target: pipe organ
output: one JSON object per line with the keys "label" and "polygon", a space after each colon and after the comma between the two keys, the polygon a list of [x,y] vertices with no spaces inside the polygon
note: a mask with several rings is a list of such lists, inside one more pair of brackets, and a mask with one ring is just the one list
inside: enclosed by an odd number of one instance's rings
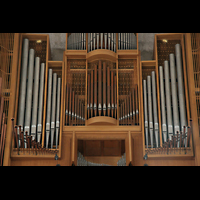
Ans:
{"label": "pipe organ", "polygon": [[[88,52],[98,49],[107,49],[116,52],[116,33],[88,33]],[[118,33],[118,49],[120,50],[137,49],[137,42],[136,33]],[[70,50],[86,50],[86,33],[70,33],[68,39],[69,43],[67,45],[67,49]]]}
{"label": "pipe organ", "polygon": [[[22,43],[22,57],[21,68],[19,98],[18,108],[17,129],[17,136],[14,132],[14,123],[13,126],[13,135],[15,135],[15,148],[31,148],[31,143],[35,142],[37,146],[38,145],[44,145],[46,149],[57,149],[58,145],[59,132],[60,122],[60,113],[61,79],[56,72],[54,74],[52,69],[46,69],[45,64],[40,62],[40,57],[35,57],[35,51],[33,48],[29,48],[29,39],[25,38]],[[48,72],[47,81],[48,83],[46,87],[47,91],[47,98],[45,103],[44,101],[44,96],[45,92],[44,87],[45,73],[45,69]],[[46,123],[43,127],[43,120],[44,116],[43,109],[44,105],[46,105]],[[42,133],[42,129],[46,129],[44,133]],[[31,140],[29,141],[27,140],[30,135]],[[41,141],[43,137],[45,140]],[[23,133],[23,136],[20,134]]]}
{"label": "pipe organ", "polygon": [[49,36],[45,34],[30,34],[22,33],[15,36],[15,56],[11,86],[12,93],[10,107],[7,118],[7,130],[2,124],[1,137],[1,145],[5,145],[5,150],[1,150],[1,154],[4,158],[4,165],[54,165],[91,166],[122,166],[147,165],[200,165],[200,155],[197,151],[200,145],[198,133],[198,119],[196,110],[196,102],[193,97],[194,83],[191,67],[190,37],[186,34],[180,33],[156,34],[154,46],[154,60],[141,61],[141,53],[138,47],[138,33],[66,33],[66,49],[63,53],[63,61],[52,61],[50,51]]}

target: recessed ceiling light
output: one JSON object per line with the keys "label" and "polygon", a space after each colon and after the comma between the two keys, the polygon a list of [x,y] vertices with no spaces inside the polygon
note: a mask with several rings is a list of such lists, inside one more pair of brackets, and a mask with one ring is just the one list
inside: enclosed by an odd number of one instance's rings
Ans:
{"label": "recessed ceiling light", "polygon": [[36,40],[36,43],[42,43],[42,40]]}
{"label": "recessed ceiling light", "polygon": [[168,43],[168,40],[166,39],[161,40],[164,42],[162,43]]}

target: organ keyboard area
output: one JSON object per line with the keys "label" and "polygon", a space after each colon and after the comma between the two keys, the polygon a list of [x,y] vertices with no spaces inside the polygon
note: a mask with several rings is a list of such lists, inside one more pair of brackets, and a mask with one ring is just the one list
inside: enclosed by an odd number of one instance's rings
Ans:
{"label": "organ keyboard area", "polygon": [[[98,160],[98,156],[110,156],[113,161],[109,161],[112,165],[121,166],[130,165],[134,158],[133,138],[138,134],[142,135],[142,146],[138,146],[146,157],[193,156],[192,143],[193,126],[190,114],[188,91],[187,74],[185,62],[183,34],[159,34],[155,36],[155,46],[154,61],[141,61],[141,56],[138,47],[138,34],[132,33],[66,33],[66,50],[63,55],[63,61],[50,61],[48,38],[41,39],[33,34],[22,34],[21,38],[18,77],[16,81],[17,87],[14,115],[12,119],[12,156],[32,157],[46,157],[53,158],[56,154],[62,161],[61,150],[70,147],[70,162],[78,166],[107,166],[111,164],[90,161],[89,157],[93,155],[87,152],[87,157],[83,156],[87,149],[93,149],[95,153],[94,160]],[[64,142],[69,134],[70,140],[67,146]],[[115,133],[115,140],[111,142],[106,141],[111,139]],[[81,147],[77,144],[79,139],[83,141]],[[95,138],[99,143],[91,142]],[[99,144],[99,150],[95,149]],[[65,134],[65,140],[62,139]],[[88,140],[87,144],[84,140]]]}

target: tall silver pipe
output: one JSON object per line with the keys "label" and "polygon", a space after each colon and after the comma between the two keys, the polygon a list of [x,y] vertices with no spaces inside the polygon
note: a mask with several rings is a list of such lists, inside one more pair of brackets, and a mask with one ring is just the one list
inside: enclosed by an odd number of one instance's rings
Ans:
{"label": "tall silver pipe", "polygon": [[[181,50],[181,46],[180,44],[176,44],[175,47],[176,64],[177,70],[178,87],[179,104],[180,110],[180,117],[181,131],[184,131],[184,126],[186,126],[186,137],[187,135],[187,126],[186,115],[185,100],[184,87],[183,82],[182,61]],[[186,148],[186,139],[184,139],[185,146]]]}
{"label": "tall silver pipe", "polygon": [[147,76],[147,83],[148,99],[148,108],[149,114],[148,112],[149,116],[149,128],[150,134],[151,148],[153,148],[153,120],[152,105],[152,101],[151,86],[151,76]]}
{"label": "tall silver pipe", "polygon": [[79,37],[79,50],[81,50],[82,40],[81,33],[78,33]]}
{"label": "tall silver pipe", "polygon": [[[19,100],[18,117],[18,125],[21,125],[21,129],[23,132],[24,121],[25,107],[26,89],[27,69],[28,71],[28,58],[29,44],[29,40],[25,38],[23,41],[22,58],[21,72],[20,83],[20,89]],[[19,141],[19,147],[20,145],[20,139]],[[18,136],[19,134],[19,129],[18,131]]]}
{"label": "tall silver pipe", "polygon": [[145,132],[146,144],[147,149],[148,147],[148,118],[147,103],[147,91],[146,80],[143,80],[143,92],[144,106],[144,122]]}
{"label": "tall silver pipe", "polygon": [[81,37],[81,48],[79,49],[83,50],[84,46],[84,33],[80,33]]}
{"label": "tall silver pipe", "polygon": [[48,76],[48,86],[47,101],[47,108],[46,123],[46,148],[48,148],[49,137],[50,129],[50,125],[51,109],[52,109],[51,106],[51,102],[52,86],[52,69],[49,69]]}
{"label": "tall silver pipe", "polygon": [[76,49],[79,50],[79,33],[76,33]]}
{"label": "tall silver pipe", "polygon": [[127,39],[128,43],[127,48],[130,49],[130,33],[127,33],[128,37]]}
{"label": "tall silver pipe", "polygon": [[93,33],[93,38],[94,50],[96,49],[96,33]]}
{"label": "tall silver pipe", "polygon": [[38,109],[38,120],[37,125],[38,123],[37,128],[37,142],[41,143],[40,142],[41,140],[42,128],[42,122],[43,106],[43,102],[44,90],[44,86],[45,70],[45,63],[41,63],[40,76],[39,94]]}
{"label": "tall silver pipe", "polygon": [[130,33],[130,45],[129,46],[131,50],[132,48],[132,33]]}
{"label": "tall silver pipe", "polygon": [[[179,122],[179,117],[178,106],[177,91],[176,76],[175,63],[175,59],[174,54],[171,54],[169,55],[170,59],[170,67],[171,83],[172,98],[173,112],[173,116],[174,128],[174,132],[176,136],[177,132],[178,130],[180,133]],[[178,148],[179,146],[179,141],[178,143]]]}
{"label": "tall silver pipe", "polygon": [[80,36],[79,38],[79,33],[75,33],[77,34],[77,50],[79,50],[79,42]]}
{"label": "tall silver pipe", "polygon": [[[30,131],[31,117],[31,112],[32,96],[33,79],[34,69],[34,51],[35,53],[34,49],[30,49],[29,54],[29,58],[28,75],[27,91],[26,98],[26,102],[25,119],[25,125],[24,129],[25,133],[27,130],[28,134],[29,135],[30,135]],[[25,149],[27,146],[25,142],[25,144]]]}
{"label": "tall silver pipe", "polygon": [[100,37],[101,45],[101,49],[103,49],[103,33],[100,33]]}
{"label": "tall silver pipe", "polygon": [[157,107],[157,103],[156,88],[156,84],[155,71],[152,71],[152,89],[153,105],[153,111],[154,115],[153,113],[154,119],[154,129],[155,133],[156,147],[157,148],[159,147],[158,132],[159,132],[158,119]]}
{"label": "tall silver pipe", "polygon": [[90,39],[91,35],[90,37],[91,33],[88,33],[88,52],[90,52]]}
{"label": "tall silver pipe", "polygon": [[[31,133],[33,141],[35,138],[36,140],[36,132],[37,116],[38,100],[39,83],[39,71],[40,63],[40,59],[41,58],[37,57],[35,59],[35,68],[34,72],[35,70],[34,79],[34,83],[33,100],[32,114],[31,129]],[[25,137],[25,132],[24,135]]]}
{"label": "tall silver pipe", "polygon": [[116,52],[116,33],[114,33],[114,52]]}
{"label": "tall silver pipe", "polygon": [[84,50],[86,50],[86,33],[84,33]]}
{"label": "tall silver pipe", "polygon": [[92,52],[93,48],[93,33],[91,33],[90,41],[91,45],[90,43],[91,50]]}
{"label": "tall silver pipe", "polygon": [[97,49],[99,49],[99,33],[96,33],[97,41]]}
{"label": "tall silver pipe", "polygon": [[164,61],[164,66],[165,82],[165,90],[166,100],[167,114],[167,118],[168,130],[168,134],[169,140],[173,139],[171,137],[173,134],[173,125],[172,118],[171,101],[171,92],[169,78],[169,63],[168,61]]}
{"label": "tall silver pipe", "polygon": [[57,92],[56,107],[56,148],[57,150],[58,142],[59,131],[60,125],[60,102],[61,96],[60,98],[61,94],[61,78],[58,78],[57,88]]}
{"label": "tall silver pipe", "polygon": [[78,33],[78,50],[82,49],[81,48],[81,33]]}
{"label": "tall silver pipe", "polygon": [[76,33],[78,34],[78,50],[80,50],[81,44],[81,34],[80,33]]}
{"label": "tall silver pipe", "polygon": [[123,45],[124,49],[123,47],[124,51],[126,48],[126,33],[122,33],[124,34],[123,37],[124,35],[123,40]]}
{"label": "tall silver pipe", "polygon": [[114,48],[114,33],[111,33],[111,49],[113,52]]}
{"label": "tall silver pipe", "polygon": [[164,89],[164,85],[163,72],[163,67],[161,66],[159,66],[159,74],[160,78],[159,76],[160,82],[160,94],[161,104],[161,108],[162,124],[162,129],[164,142],[167,142],[167,134],[166,119],[165,103]]}
{"label": "tall silver pipe", "polygon": [[122,32],[121,35],[121,49],[123,49],[124,45],[124,41],[123,43],[124,38],[124,34]]}
{"label": "tall silver pipe", "polygon": [[79,41],[80,39],[79,44],[79,49],[82,50],[82,46],[83,42],[82,33],[79,33]]}
{"label": "tall silver pipe", "polygon": [[108,50],[110,50],[111,40],[111,33],[108,33]]}
{"label": "tall silver pipe", "polygon": [[53,86],[52,97],[51,114],[51,149],[53,149],[54,134],[55,130],[55,123],[56,107],[56,97],[57,81],[57,73],[53,73]]}
{"label": "tall silver pipe", "polygon": [[105,49],[107,49],[107,43],[108,33],[104,33],[104,39]]}

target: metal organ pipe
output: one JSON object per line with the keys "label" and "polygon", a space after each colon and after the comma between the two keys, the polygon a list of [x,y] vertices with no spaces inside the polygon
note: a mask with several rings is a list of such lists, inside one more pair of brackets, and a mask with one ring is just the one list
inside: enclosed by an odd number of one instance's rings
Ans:
{"label": "metal organ pipe", "polygon": [[121,49],[121,33],[118,33],[118,49]]}
{"label": "metal organ pipe", "polygon": [[48,89],[47,98],[47,108],[46,123],[46,148],[48,148],[49,137],[50,129],[50,124],[51,108],[51,101],[52,85],[52,69],[49,69],[48,78],[48,87],[47,91]]}
{"label": "metal organ pipe", "polygon": [[[18,117],[18,125],[21,125],[21,129],[23,130],[24,122],[25,108],[26,90],[26,80],[27,76],[28,62],[28,54],[29,44],[29,40],[25,38],[23,41],[22,58],[21,76],[20,89],[19,100]],[[20,142],[19,140],[19,144],[20,146]],[[18,134],[19,136],[19,131]]]}
{"label": "metal organ pipe", "polygon": [[111,33],[108,33],[108,50],[112,49],[110,48],[111,42]]}
{"label": "metal organ pipe", "polygon": [[34,140],[36,137],[36,129],[37,119],[37,115],[38,99],[39,83],[39,71],[40,63],[40,59],[41,58],[37,57],[35,59],[35,66],[34,83],[33,100],[32,116],[31,127],[31,131],[32,139]]}
{"label": "metal organ pipe", "polygon": [[147,89],[146,80],[143,80],[143,92],[144,106],[144,122],[145,132],[146,144],[147,149],[148,147],[148,117],[147,102]]}
{"label": "metal organ pipe", "polygon": [[91,33],[88,33],[88,51],[90,51],[90,41]]}
{"label": "metal organ pipe", "polygon": [[151,76],[152,74],[152,90],[153,106],[153,111],[154,115],[153,113],[154,119],[154,129],[155,133],[156,147],[158,148],[159,143],[158,138],[158,133],[159,129],[158,124],[158,119],[157,104],[156,89],[156,84],[155,71],[152,71]]}
{"label": "metal organ pipe", "polygon": [[52,98],[51,113],[51,148],[53,148],[54,133],[55,131],[55,122],[56,106],[56,96],[57,80],[57,75],[55,72],[53,75],[53,85]]}
{"label": "metal organ pipe", "polygon": [[[116,52],[116,33],[88,33],[88,52],[92,51],[96,49],[107,49]],[[136,49],[137,47],[137,39],[135,34],[133,33],[118,33],[118,49],[124,50],[131,49]],[[76,50],[86,50],[86,33],[72,33],[68,36],[68,40],[67,49]]]}
{"label": "metal organ pipe", "polygon": [[37,124],[38,122],[37,129],[37,142],[39,142],[40,143],[42,131],[42,119],[43,107],[43,103],[44,89],[44,85],[45,69],[45,65],[43,62],[41,65],[40,74],[40,78],[39,93],[38,109],[38,120]]}
{"label": "metal organ pipe", "polygon": [[147,94],[148,98],[148,103],[149,119],[149,128],[150,134],[151,148],[153,148],[153,119],[152,106],[151,87],[151,77],[149,76],[147,76],[147,86],[148,96]]}
{"label": "metal organ pipe", "polygon": [[[25,123],[24,132],[28,131],[28,135],[30,135],[30,131],[31,117],[31,112],[32,96],[33,81],[34,63],[34,53],[35,53],[34,49],[30,49],[29,54],[29,58],[28,75],[28,82],[27,86],[26,103],[25,119]],[[26,144],[25,147],[26,149]]]}
{"label": "metal organ pipe", "polygon": [[165,91],[166,101],[167,115],[167,119],[168,131],[168,135],[170,141],[172,139],[173,131],[172,113],[171,106],[171,91],[170,87],[169,70],[169,63],[168,61],[164,61],[164,66],[165,82]]}
{"label": "metal organ pipe", "polygon": [[[175,59],[174,54],[170,54],[169,57],[170,55],[170,66],[171,82],[172,97],[173,111],[173,117],[174,127],[174,131],[175,135],[177,135],[177,131],[180,131],[179,124],[179,117],[178,106],[177,91],[176,76],[175,63]],[[178,148],[179,146],[179,141],[178,143]]]}
{"label": "metal organ pipe", "polygon": [[164,142],[167,142],[167,133],[166,122],[166,118],[165,103],[164,88],[163,72],[163,68],[161,65],[159,68],[159,72],[160,78],[159,76],[160,82],[160,90],[161,104],[161,108],[162,124],[162,129]]}
{"label": "metal organ pipe", "polygon": [[56,108],[56,148],[57,150],[58,142],[59,131],[60,125],[60,107],[61,91],[61,78],[58,78],[57,89],[57,94],[56,105],[57,103]]}
{"label": "metal organ pipe", "polygon": [[93,33],[93,42],[94,48],[93,48],[95,51],[96,47],[96,33]]}
{"label": "metal organ pipe", "polygon": [[[184,91],[183,78],[182,65],[181,48],[180,44],[176,44],[175,47],[176,63],[177,72],[178,88],[179,105],[180,109],[180,117],[181,131],[185,130],[184,129],[184,126],[187,126],[186,116],[185,99]],[[186,146],[186,141],[184,138],[185,144]],[[187,130],[186,128],[186,132],[187,134]]]}
{"label": "metal organ pipe", "polygon": [[103,49],[103,35],[105,34],[101,33],[100,32],[101,45],[101,49]]}
{"label": "metal organ pipe", "polygon": [[99,49],[99,33],[96,34],[97,38],[97,49]]}
{"label": "metal organ pipe", "polygon": [[108,33],[104,33],[104,37],[105,45],[105,49],[107,49],[107,41]]}

